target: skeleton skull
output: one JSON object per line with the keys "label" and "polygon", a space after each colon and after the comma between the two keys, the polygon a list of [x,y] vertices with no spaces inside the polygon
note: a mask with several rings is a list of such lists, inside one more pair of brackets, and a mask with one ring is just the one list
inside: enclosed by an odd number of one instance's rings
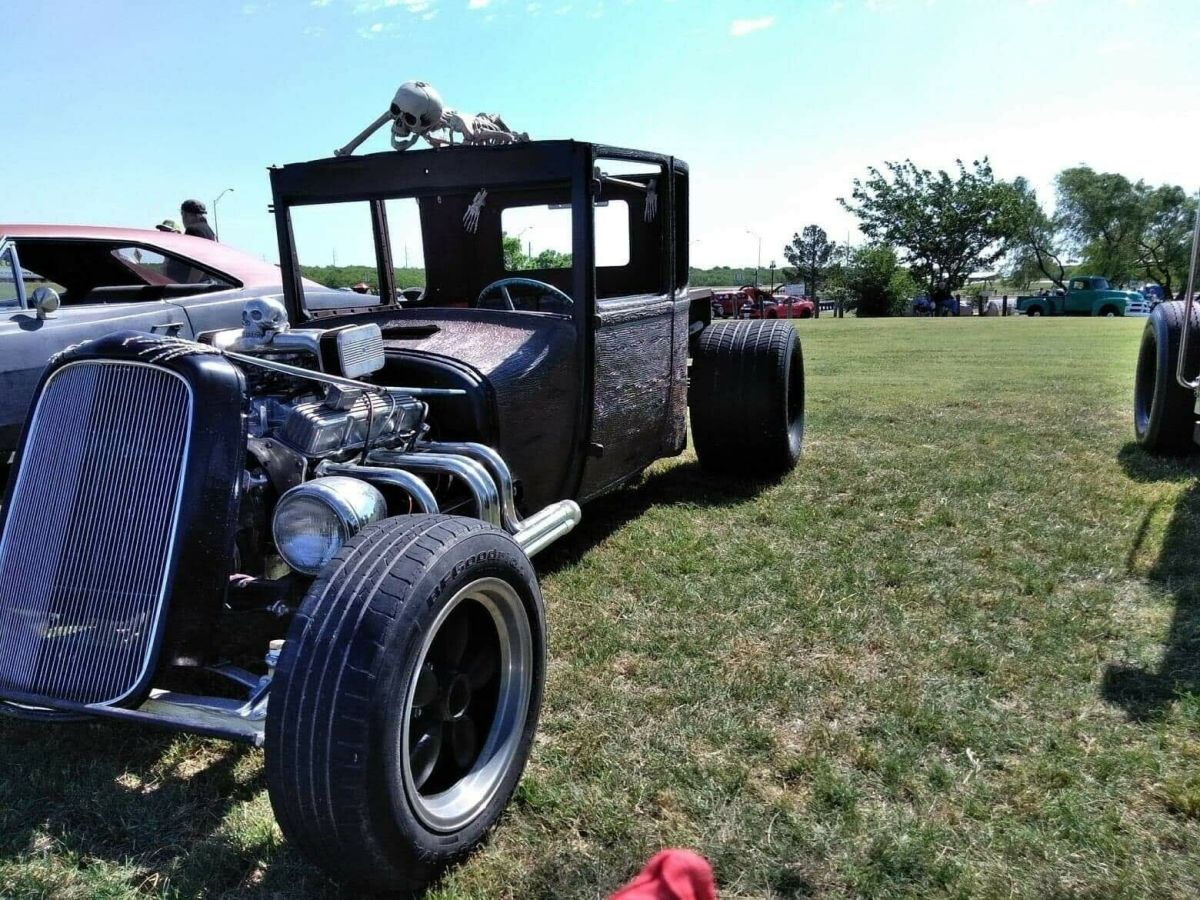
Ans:
{"label": "skeleton skull", "polygon": [[392,132],[394,137],[403,138],[413,135],[421,135],[440,125],[443,111],[443,103],[437,91],[431,86],[423,82],[406,82],[396,91],[390,106],[390,113],[393,120]]}

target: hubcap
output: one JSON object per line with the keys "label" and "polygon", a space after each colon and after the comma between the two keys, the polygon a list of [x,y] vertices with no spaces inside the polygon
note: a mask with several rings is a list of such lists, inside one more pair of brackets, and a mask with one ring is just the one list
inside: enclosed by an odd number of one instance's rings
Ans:
{"label": "hubcap", "polygon": [[417,673],[409,692],[398,737],[404,797],[418,818],[430,829],[445,832],[460,829],[479,815],[495,794],[516,759],[533,689],[534,666],[532,633],[525,606],[513,587],[500,579],[486,577],[463,588],[446,604],[428,632],[420,650]]}

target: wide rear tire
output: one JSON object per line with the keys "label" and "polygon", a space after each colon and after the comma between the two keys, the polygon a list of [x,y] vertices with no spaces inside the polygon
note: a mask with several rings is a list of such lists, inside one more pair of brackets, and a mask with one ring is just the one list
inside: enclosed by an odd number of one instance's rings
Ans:
{"label": "wide rear tire", "polygon": [[477,520],[446,516],[402,516],[369,526],[342,548],[310,588],[289,631],[272,683],[266,734],[266,768],[270,798],[285,838],[328,874],[353,888],[375,892],[421,891],[447,867],[472,851],[500,817],[521,776],[536,728],[545,674],[545,631],[543,606],[531,563],[509,535]]}
{"label": "wide rear tire", "polygon": [[[1134,398],[1134,425],[1137,442],[1147,451],[1165,454],[1180,454],[1195,450],[1193,439],[1195,395],[1181,386],[1175,378],[1184,323],[1184,302],[1170,301],[1159,304],[1150,315],[1145,325],[1136,368]],[[1194,318],[1190,325],[1187,372],[1193,378],[1200,373],[1200,333]]]}
{"label": "wide rear tire", "polygon": [[798,335],[791,323],[780,321],[741,321],[711,325],[702,331],[694,348],[689,401],[693,441],[700,464],[710,471],[756,477],[781,475],[794,467],[801,453],[804,430],[804,375],[802,351]]}

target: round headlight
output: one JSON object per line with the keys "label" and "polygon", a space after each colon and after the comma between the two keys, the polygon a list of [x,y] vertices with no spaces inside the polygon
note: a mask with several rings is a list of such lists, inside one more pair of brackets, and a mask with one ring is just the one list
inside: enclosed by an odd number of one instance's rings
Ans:
{"label": "round headlight", "polygon": [[288,490],[281,498],[274,511],[272,529],[276,548],[285,562],[295,570],[312,575],[317,574],[348,539],[367,525],[386,517],[387,513],[386,503],[379,490],[367,482],[344,476],[329,476],[315,479]]}

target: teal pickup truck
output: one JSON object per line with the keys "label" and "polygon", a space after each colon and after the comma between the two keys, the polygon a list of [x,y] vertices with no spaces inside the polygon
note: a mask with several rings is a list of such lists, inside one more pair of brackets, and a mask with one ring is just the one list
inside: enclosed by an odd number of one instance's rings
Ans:
{"label": "teal pickup truck", "polygon": [[1095,276],[1078,276],[1071,278],[1065,291],[1054,294],[1018,296],[1016,303],[1017,310],[1029,316],[1057,315],[1102,316],[1145,315],[1149,313],[1150,303],[1138,292],[1111,289],[1106,278]]}

